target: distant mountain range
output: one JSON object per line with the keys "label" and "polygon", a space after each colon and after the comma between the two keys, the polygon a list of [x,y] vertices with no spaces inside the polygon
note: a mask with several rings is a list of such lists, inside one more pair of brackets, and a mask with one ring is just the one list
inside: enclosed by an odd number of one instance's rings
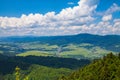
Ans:
{"label": "distant mountain range", "polygon": [[116,52],[120,52],[120,35],[108,35],[102,36],[98,35],[86,34],[77,34],[79,35],[75,35],[61,36],[47,36],[43,37],[33,36],[24,36],[18,37],[20,36],[12,37],[4,37],[0,38],[0,42],[15,42],[19,43],[23,42],[21,43],[36,42],[36,41],[39,42],[41,44],[47,43],[51,45],[57,45],[62,46],[60,45],[75,44],[87,43],[95,45],[93,46],[98,46],[107,50],[115,51]]}

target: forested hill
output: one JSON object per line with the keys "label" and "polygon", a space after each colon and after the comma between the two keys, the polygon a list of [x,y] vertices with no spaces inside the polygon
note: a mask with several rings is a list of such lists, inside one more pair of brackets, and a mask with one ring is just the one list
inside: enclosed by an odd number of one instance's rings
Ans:
{"label": "forested hill", "polygon": [[82,68],[74,72],[69,76],[65,77],[66,76],[62,76],[59,80],[120,80],[120,53],[119,56],[116,56],[111,53],[106,56],[102,58],[104,59],[95,60],[89,65]]}
{"label": "forested hill", "polygon": [[117,51],[115,52],[120,52],[120,45],[119,47],[120,43],[120,36],[118,35],[111,35],[101,36],[97,35],[85,34],[79,34],[77,35],[61,36],[55,36],[39,37],[31,36],[11,37],[6,37],[0,38],[0,42],[15,42],[19,43],[17,42],[22,43],[35,42],[39,42],[40,44],[44,43],[42,44],[46,44],[46,43],[50,45],[55,45],[53,44],[57,45],[61,45],[74,44],[89,43],[95,45],[93,46],[98,46],[102,48],[104,48],[108,50]]}
{"label": "forested hill", "polygon": [[86,59],[76,60],[78,59],[66,58],[50,57],[34,56],[20,57],[16,56],[12,57],[4,56],[0,54],[0,74],[4,74],[2,75],[8,74],[13,72],[16,66],[19,66],[22,70],[26,70],[27,69],[32,65],[34,64],[39,65],[50,67],[55,68],[64,68],[75,69],[83,66],[90,63],[90,61]]}
{"label": "forested hill", "polygon": [[88,59],[80,60],[68,58],[65,58],[51,57],[34,56],[20,57],[16,56],[12,57],[5,56],[0,54],[0,80],[18,80],[15,77],[15,69],[17,65],[20,69],[20,80],[26,80],[26,79],[22,79],[26,77],[24,76],[29,76],[29,79],[27,79],[28,80],[57,80],[60,76],[65,75],[66,75],[70,74],[73,70],[78,68],[81,67],[82,67],[90,63],[92,61],[86,60]]}

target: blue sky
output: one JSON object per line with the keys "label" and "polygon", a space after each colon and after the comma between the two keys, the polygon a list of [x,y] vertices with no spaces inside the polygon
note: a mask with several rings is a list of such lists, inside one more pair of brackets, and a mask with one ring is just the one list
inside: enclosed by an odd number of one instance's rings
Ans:
{"label": "blue sky", "polygon": [[[80,0],[1,0],[0,3],[0,16],[11,16],[15,17],[14,16],[18,17],[22,15],[20,14],[26,14],[35,13],[39,13],[44,14],[48,12],[53,11],[57,12],[57,13],[61,11],[61,9],[67,8],[68,7],[72,7],[76,5],[78,4],[76,3]],[[67,4],[70,2],[74,2],[76,4],[69,5]]]}
{"label": "blue sky", "polygon": [[82,33],[86,33],[102,35],[108,35],[113,34],[120,35],[120,0],[75,0],[0,0],[0,36],[26,36],[30,35],[37,36],[46,36],[65,35],[70,35]]}

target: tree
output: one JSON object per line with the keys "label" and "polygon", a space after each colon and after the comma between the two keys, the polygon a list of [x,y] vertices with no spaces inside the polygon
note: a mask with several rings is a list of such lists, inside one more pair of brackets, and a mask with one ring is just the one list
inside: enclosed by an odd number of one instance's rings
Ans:
{"label": "tree", "polygon": [[4,80],[3,76],[4,75],[0,74],[0,80]]}
{"label": "tree", "polygon": [[26,77],[22,80],[29,80],[29,77],[28,76],[24,76]]}
{"label": "tree", "polygon": [[62,77],[58,80],[68,80],[65,76],[60,76]]}
{"label": "tree", "polygon": [[118,57],[120,60],[120,53],[119,51]]}
{"label": "tree", "polygon": [[20,80],[20,68],[17,66],[15,69],[16,80]]}

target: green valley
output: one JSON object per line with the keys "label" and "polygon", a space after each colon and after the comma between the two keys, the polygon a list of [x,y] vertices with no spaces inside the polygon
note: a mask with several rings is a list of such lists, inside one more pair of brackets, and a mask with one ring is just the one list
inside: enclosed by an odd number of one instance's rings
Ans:
{"label": "green valley", "polygon": [[[28,36],[18,37],[6,37],[0,38],[0,80],[19,80],[17,79],[16,78],[16,73],[15,69],[17,65],[20,69],[20,71],[17,77],[21,80],[119,80],[119,61],[120,61],[118,56],[116,56],[120,51],[120,36],[114,35],[108,35],[104,36],[85,34],[77,34],[79,35],[63,36],[53,36],[39,37],[31,36],[33,37]],[[113,54],[109,54],[107,53],[112,53]]]}

